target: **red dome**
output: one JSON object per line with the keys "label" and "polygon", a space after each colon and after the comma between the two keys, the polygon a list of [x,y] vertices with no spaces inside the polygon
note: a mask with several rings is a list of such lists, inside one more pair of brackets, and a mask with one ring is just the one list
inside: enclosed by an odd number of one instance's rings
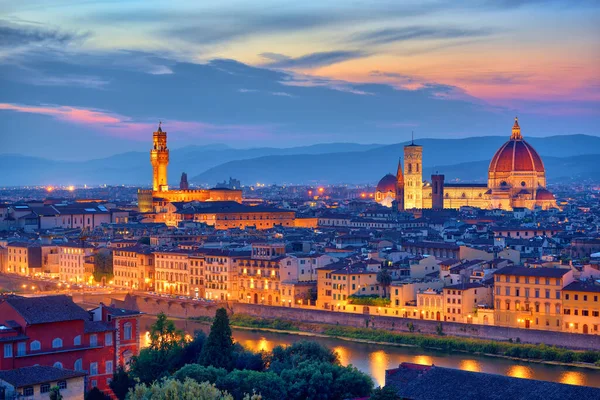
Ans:
{"label": "red dome", "polygon": [[555,198],[553,194],[549,191],[546,189],[538,189],[536,195],[536,200],[555,200]]}
{"label": "red dome", "polygon": [[502,146],[496,153],[492,159],[489,169],[491,173],[496,172],[529,171],[544,172],[544,166],[540,157],[533,147],[523,140],[517,140],[511,139]]}
{"label": "red dome", "polygon": [[380,192],[395,192],[396,190],[396,176],[395,176],[391,174],[387,174],[381,179],[377,185],[376,191]]}
{"label": "red dome", "polygon": [[540,157],[533,147],[523,140],[517,120],[516,119],[513,128],[513,133],[511,137],[495,154],[491,161],[489,169],[489,173],[502,172],[529,172],[545,172],[544,166]]}

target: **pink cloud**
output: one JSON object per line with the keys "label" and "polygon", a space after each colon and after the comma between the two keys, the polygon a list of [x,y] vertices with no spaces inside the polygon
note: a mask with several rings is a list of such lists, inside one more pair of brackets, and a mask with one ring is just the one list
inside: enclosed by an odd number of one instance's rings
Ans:
{"label": "pink cloud", "polygon": [[[144,141],[148,140],[148,135],[157,128],[157,122],[136,121],[129,117],[97,109],[89,109],[66,106],[57,106],[51,105],[35,106],[5,103],[0,103],[0,110],[28,113],[49,116],[58,120],[80,125],[84,125],[92,129],[100,131],[116,137],[124,137],[130,139]],[[165,120],[166,129],[179,136],[185,136],[193,138],[225,139],[242,137],[247,140],[272,137],[274,126],[266,125],[219,125],[193,121]]]}

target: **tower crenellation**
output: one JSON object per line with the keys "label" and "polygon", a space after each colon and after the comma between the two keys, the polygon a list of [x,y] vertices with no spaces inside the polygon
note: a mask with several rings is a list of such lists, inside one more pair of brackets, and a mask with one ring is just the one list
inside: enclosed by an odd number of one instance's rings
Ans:
{"label": "tower crenellation", "polygon": [[169,150],[167,146],[167,132],[162,130],[162,124],[160,121],[157,131],[153,132],[153,147],[150,153],[150,158],[153,170],[153,191],[158,192],[163,192],[168,191],[167,171],[169,160]]}

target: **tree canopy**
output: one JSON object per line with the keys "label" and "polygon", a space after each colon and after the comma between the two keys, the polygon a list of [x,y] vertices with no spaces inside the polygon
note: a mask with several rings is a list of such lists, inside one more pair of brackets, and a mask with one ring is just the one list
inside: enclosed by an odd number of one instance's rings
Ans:
{"label": "tree canopy", "polygon": [[219,308],[216,312],[207,340],[203,347],[200,357],[200,364],[208,366],[209,365],[219,368],[224,368],[228,370],[232,370],[234,361],[233,352],[233,342],[232,333],[227,312],[225,308]]}

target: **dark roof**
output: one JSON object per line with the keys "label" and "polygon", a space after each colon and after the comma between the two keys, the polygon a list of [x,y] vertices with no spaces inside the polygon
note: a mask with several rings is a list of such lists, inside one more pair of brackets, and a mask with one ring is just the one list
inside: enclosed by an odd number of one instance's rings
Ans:
{"label": "dark roof", "polygon": [[107,313],[113,317],[128,316],[138,315],[142,314],[140,311],[132,310],[110,306],[103,305],[103,306],[107,311]]}
{"label": "dark roof", "polygon": [[395,388],[397,393],[400,397],[415,400],[444,400],[448,399],[475,400],[485,399],[498,400],[510,399],[515,400],[596,399],[600,398],[600,389],[591,387],[563,384],[536,380],[517,378],[486,373],[473,372],[435,366],[426,366],[407,363],[402,363],[399,368],[386,371],[386,385]]}
{"label": "dark roof", "polygon": [[444,182],[444,187],[455,188],[465,187],[466,188],[487,188],[487,183],[448,183]]}
{"label": "dark roof", "polygon": [[532,268],[513,266],[507,266],[495,272],[494,274],[499,275],[511,275],[526,276],[539,277],[560,278],[564,275],[570,271],[570,269],[562,268],[548,268],[544,267],[538,268]]}
{"label": "dark roof", "polygon": [[87,333],[93,333],[111,331],[116,329],[111,326],[111,325],[105,322],[101,321],[97,321],[85,320],[84,323],[84,331]]}
{"label": "dark roof", "polygon": [[592,282],[594,281],[586,282],[579,281],[575,281],[563,288],[563,291],[567,290],[568,291],[574,291],[587,292],[600,293],[600,283]]}
{"label": "dark roof", "polygon": [[48,296],[29,298],[18,296],[10,296],[6,298],[5,302],[14,308],[25,320],[29,324],[36,324],[65,321],[78,320],[89,320],[90,316],[87,311],[75,304],[70,297],[63,295],[57,295],[55,296]]}
{"label": "dark roof", "polygon": [[442,289],[457,290],[465,290],[477,288],[481,288],[484,286],[479,283],[461,283],[456,285],[448,286],[447,286]]}
{"label": "dark roof", "polygon": [[81,372],[65,369],[48,366],[33,366],[29,367],[25,367],[4,371],[0,371],[0,379],[5,381],[17,388],[20,388],[26,386],[69,379],[71,378],[85,376],[86,372]]}

